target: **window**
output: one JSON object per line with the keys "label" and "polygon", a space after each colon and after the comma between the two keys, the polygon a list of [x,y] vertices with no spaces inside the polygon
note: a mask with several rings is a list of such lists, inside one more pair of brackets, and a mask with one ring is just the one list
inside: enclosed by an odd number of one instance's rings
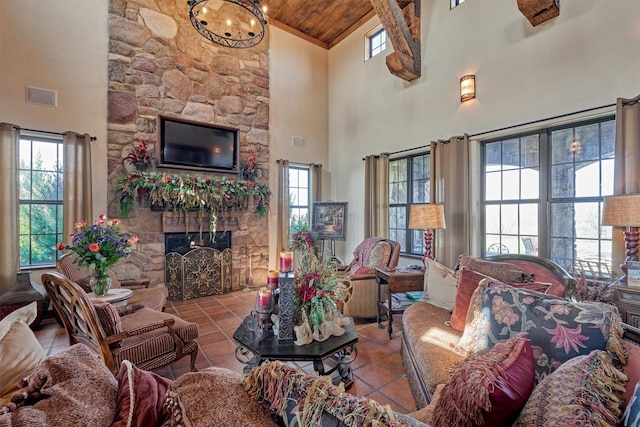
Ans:
{"label": "window", "polygon": [[290,233],[292,234],[310,226],[309,221],[310,195],[310,171],[309,167],[303,166],[290,166],[289,168],[290,220]]}
{"label": "window", "polygon": [[500,253],[518,253],[539,255],[551,259],[565,268],[580,271],[594,279],[606,279],[610,272],[612,254],[611,228],[600,225],[603,196],[613,195],[613,177],[615,134],[615,122],[612,118],[547,129],[531,134],[521,135],[483,143],[483,202],[485,255]]}
{"label": "window", "polygon": [[452,9],[461,4],[464,3],[465,0],[449,0],[451,1],[450,6],[451,10]]}
{"label": "window", "polygon": [[390,160],[389,169],[389,202],[390,239],[399,242],[404,253],[423,256],[424,252],[424,230],[411,230],[407,229],[410,205],[417,203],[430,203],[430,154],[423,154]]}
{"label": "window", "polygon": [[386,32],[382,25],[379,25],[372,30],[366,34],[365,39],[366,41],[365,46],[365,60],[371,59],[373,57],[382,52],[386,49]]}
{"label": "window", "polygon": [[57,242],[62,241],[63,224],[62,220],[63,186],[63,161],[62,140],[53,138],[27,134],[22,134],[20,139],[19,152],[19,204],[20,262],[21,266],[52,264],[56,261],[58,254],[55,247]]}

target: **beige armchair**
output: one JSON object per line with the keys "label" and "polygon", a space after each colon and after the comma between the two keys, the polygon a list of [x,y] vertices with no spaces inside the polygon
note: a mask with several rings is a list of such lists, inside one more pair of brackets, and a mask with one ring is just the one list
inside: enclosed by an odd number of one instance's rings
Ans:
{"label": "beige armchair", "polygon": [[[113,273],[109,272],[112,282],[111,288],[126,287],[133,290],[133,295],[127,302],[128,307],[144,307],[160,311],[164,311],[164,307],[168,296],[168,290],[164,287],[149,287],[149,280],[137,281],[120,281]],[[91,292],[89,284],[90,276],[89,272],[74,263],[74,254],[68,253],[60,257],[56,263],[56,267],[57,271],[78,285],[86,292]]]}
{"label": "beige armchair", "polygon": [[[375,268],[382,268],[395,269],[398,262],[401,247],[399,243],[392,240],[381,238],[368,238],[355,248],[353,260],[348,266],[344,267],[345,274],[349,275],[352,285],[350,298],[343,304],[343,314],[353,317],[368,318],[378,317],[377,305],[378,291],[375,276]],[[386,285],[383,284],[382,295],[386,295]]]}
{"label": "beige armchair", "polygon": [[81,343],[86,345],[97,353],[113,374],[117,373],[123,360],[128,360],[142,369],[151,370],[165,366],[187,355],[191,357],[190,371],[196,371],[195,364],[198,351],[198,324],[185,321],[174,315],[146,308],[142,308],[131,314],[120,317],[114,306],[108,303],[92,303],[82,288],[59,273],[54,272],[42,274],[42,282],[56,311],[61,319],[68,335],[70,345]]}

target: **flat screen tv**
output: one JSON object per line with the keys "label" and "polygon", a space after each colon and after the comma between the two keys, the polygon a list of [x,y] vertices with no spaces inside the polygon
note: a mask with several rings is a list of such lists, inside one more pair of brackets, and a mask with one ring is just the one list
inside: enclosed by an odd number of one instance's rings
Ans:
{"label": "flat screen tv", "polygon": [[239,172],[239,137],[237,129],[194,122],[186,120],[159,116],[159,166],[163,167],[237,173]]}

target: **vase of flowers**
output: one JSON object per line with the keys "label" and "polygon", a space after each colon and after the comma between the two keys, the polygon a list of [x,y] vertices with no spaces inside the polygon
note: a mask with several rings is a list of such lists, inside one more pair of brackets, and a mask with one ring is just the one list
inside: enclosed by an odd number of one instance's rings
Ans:
{"label": "vase of flowers", "polygon": [[76,254],[74,263],[88,270],[92,275],[90,282],[91,288],[96,295],[106,295],[111,285],[111,278],[108,274],[109,268],[122,258],[127,257],[131,252],[131,247],[139,241],[138,237],[133,236],[128,233],[121,232],[119,219],[108,220],[105,215],[101,215],[93,224],[88,224],[85,219],[74,224],[75,233],[71,237],[71,244],[57,243],[56,250],[68,250]]}

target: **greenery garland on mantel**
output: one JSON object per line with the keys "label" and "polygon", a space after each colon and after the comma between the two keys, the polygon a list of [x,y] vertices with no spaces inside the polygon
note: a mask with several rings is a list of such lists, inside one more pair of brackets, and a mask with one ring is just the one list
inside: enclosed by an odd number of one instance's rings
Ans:
{"label": "greenery garland on mantel", "polygon": [[271,192],[268,186],[250,179],[232,179],[225,177],[203,177],[186,174],[167,174],[154,171],[150,172],[135,171],[131,173],[122,174],[117,182],[116,191],[117,215],[125,219],[135,207],[136,202],[184,215],[185,227],[188,227],[188,211],[197,210],[200,224],[200,233],[203,233],[203,218],[209,214],[210,233],[215,233],[218,216],[227,212],[246,209],[252,200],[259,215],[264,216],[268,209]]}

